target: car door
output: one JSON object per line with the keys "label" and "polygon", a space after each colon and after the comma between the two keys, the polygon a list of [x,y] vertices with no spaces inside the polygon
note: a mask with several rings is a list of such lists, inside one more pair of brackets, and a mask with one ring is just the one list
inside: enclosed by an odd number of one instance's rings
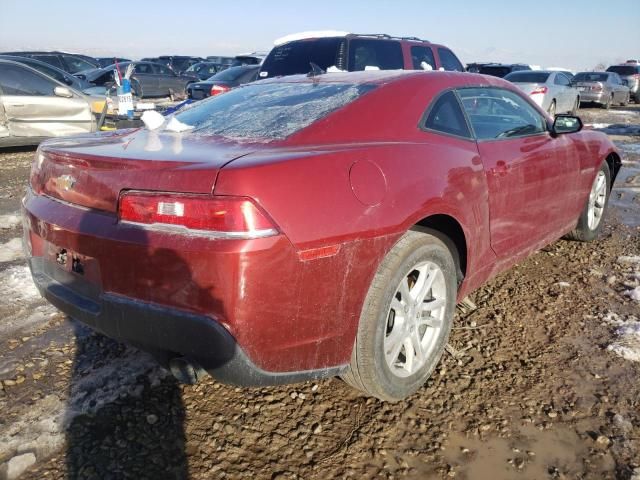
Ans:
{"label": "car door", "polygon": [[[9,134],[13,137],[31,137],[35,138],[61,136],[92,131],[95,125],[89,103],[74,92],[51,79],[25,66],[16,64],[3,64],[0,70],[0,89],[2,93],[1,100],[4,108]],[[64,97],[55,94],[56,87],[60,87],[66,91],[71,97]]]}
{"label": "car door", "polygon": [[437,49],[441,67],[442,68],[447,71],[454,71],[463,72],[465,71],[463,66],[456,56],[448,49],[443,47],[439,47]]}
{"label": "car door", "polygon": [[181,79],[183,78],[177,76],[170,68],[159,64],[153,65],[158,85],[158,95],[166,96],[170,94],[170,92],[180,93],[184,92],[184,85],[187,83]]}
{"label": "car door", "polygon": [[579,163],[577,151],[567,136],[554,138],[549,134],[545,117],[526,99],[511,90],[491,87],[487,88],[466,88],[458,91],[478,143],[489,190],[490,231],[492,247],[499,259],[509,262],[562,235],[577,217],[576,213]]}
{"label": "car door", "polygon": [[160,95],[159,90],[158,79],[153,64],[145,62],[138,62],[133,65],[135,65],[132,77],[134,79],[138,82],[142,91],[142,96],[147,97]]}

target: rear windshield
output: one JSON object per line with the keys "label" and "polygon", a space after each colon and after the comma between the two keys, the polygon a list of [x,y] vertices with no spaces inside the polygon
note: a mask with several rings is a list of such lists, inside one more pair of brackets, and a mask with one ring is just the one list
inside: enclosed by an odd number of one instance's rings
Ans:
{"label": "rear windshield", "polygon": [[573,82],[606,82],[608,78],[608,74],[604,73],[581,72],[576,74],[573,78]]}
{"label": "rear windshield", "polygon": [[231,139],[255,141],[283,139],[344,106],[375,87],[371,85],[294,83],[256,84],[234,89],[227,93],[215,96],[200,102],[176,115],[177,120],[194,127],[192,133],[204,135],[220,135]]}
{"label": "rear windshield", "polygon": [[208,81],[222,81],[231,82],[235,81],[250,70],[254,70],[253,68],[249,68],[240,66],[238,67],[231,67],[227,69],[217,73],[209,78]]}
{"label": "rear windshield", "polygon": [[479,73],[482,74],[494,76],[502,78],[511,72],[511,67],[495,66],[481,66],[479,69]]}
{"label": "rear windshield", "polygon": [[311,72],[310,62],[314,63],[324,70],[331,66],[344,67],[339,64],[339,51],[344,48],[345,39],[341,37],[330,37],[305,40],[293,41],[273,48],[263,63],[260,74],[260,78],[300,74]]}
{"label": "rear windshield", "polygon": [[620,65],[622,66],[612,66],[608,68],[607,69],[608,72],[614,72],[620,75],[626,76],[635,74],[640,73],[640,67],[634,66],[624,66]]}
{"label": "rear windshield", "polygon": [[514,72],[507,75],[504,78],[509,81],[516,83],[545,83],[549,77],[550,73],[535,72],[529,71],[523,72]]}

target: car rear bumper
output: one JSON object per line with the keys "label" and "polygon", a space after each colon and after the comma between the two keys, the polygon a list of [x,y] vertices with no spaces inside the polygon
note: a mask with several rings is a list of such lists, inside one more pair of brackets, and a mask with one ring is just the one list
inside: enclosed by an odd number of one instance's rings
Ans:
{"label": "car rear bumper", "polygon": [[[221,380],[244,385],[285,383],[339,373],[348,364],[364,295],[376,264],[368,263],[361,268],[352,268],[345,278],[343,267],[346,262],[362,254],[385,248],[394,238],[342,243],[337,255],[310,260],[301,259],[299,252],[283,234],[252,240],[223,240],[147,230],[119,223],[114,214],[75,206],[29,190],[23,201],[23,217],[26,249],[34,278],[43,295],[67,314],[112,337],[133,343],[153,353],[161,352],[184,356],[193,360]],[[64,251],[67,261],[57,261]],[[353,295],[345,296],[343,291],[353,291]]]}
{"label": "car rear bumper", "polygon": [[591,102],[596,103],[602,103],[602,104],[606,103],[606,99],[607,97],[605,93],[594,93],[586,91],[579,92],[580,98],[580,102],[585,103]]}
{"label": "car rear bumper", "polygon": [[248,357],[230,333],[216,321],[206,317],[117,295],[103,293],[75,275],[62,269],[57,265],[40,257],[33,257],[28,261],[35,284],[43,297],[71,317],[110,337],[128,342],[152,353],[164,364],[173,357],[184,356],[222,382],[244,386],[272,385],[296,382],[340,374],[345,368],[331,368],[292,372],[268,372],[255,365]]}

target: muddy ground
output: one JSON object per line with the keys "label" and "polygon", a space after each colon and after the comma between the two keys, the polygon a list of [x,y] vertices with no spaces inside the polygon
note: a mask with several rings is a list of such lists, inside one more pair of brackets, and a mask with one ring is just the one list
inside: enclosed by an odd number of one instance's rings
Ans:
{"label": "muddy ground", "polygon": [[144,354],[94,333],[69,320],[39,299],[30,281],[19,246],[21,230],[17,214],[34,149],[18,149],[0,153],[0,439],[0,478],[50,479],[189,478],[354,478],[566,479],[640,479],[640,287],[640,105],[609,110],[584,109],[579,112],[586,124],[609,133],[625,153],[624,167],[615,185],[610,214],[601,240],[591,245],[559,240],[471,295],[478,309],[458,315],[450,349],[425,387],[406,401],[392,404],[362,397],[338,379],[263,389],[241,389],[220,384],[209,378],[194,386],[179,385]]}

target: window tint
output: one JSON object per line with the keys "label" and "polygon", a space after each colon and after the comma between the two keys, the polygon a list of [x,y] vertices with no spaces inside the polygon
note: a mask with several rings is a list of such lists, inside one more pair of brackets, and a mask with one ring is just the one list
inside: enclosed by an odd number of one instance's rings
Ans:
{"label": "window tint", "polygon": [[454,135],[466,137],[471,137],[468,127],[459,103],[454,93],[450,91],[440,96],[435,102],[425,122],[425,128]]}
{"label": "window tint", "polygon": [[430,47],[416,46],[412,46],[410,50],[412,59],[413,69],[418,70],[436,70],[436,65],[434,57],[433,52]]}
{"label": "window tint", "polygon": [[140,74],[152,74],[154,73],[151,65],[146,63],[137,63],[139,64],[135,64],[135,73]]}
{"label": "window tint", "polygon": [[517,94],[507,90],[495,88],[471,88],[459,90],[463,105],[477,138],[481,140],[508,138],[537,134],[546,131],[546,122],[543,116],[536,111],[529,103]]}
{"label": "window tint", "polygon": [[542,72],[520,71],[522,72],[513,72],[505,76],[504,79],[514,83],[546,83],[547,80],[550,74]]}
{"label": "window tint", "polygon": [[273,48],[263,63],[259,76],[261,78],[308,73],[311,69],[310,62],[314,63],[324,70],[332,66],[342,69],[345,69],[343,56],[346,42],[345,38],[328,37],[308,40],[293,41]]}
{"label": "window tint", "polygon": [[272,140],[284,138],[304,128],[355,100],[361,95],[375,88],[375,85],[357,85],[341,83],[316,84],[306,83],[284,83],[262,84],[259,82],[234,89],[223,95],[214,96],[176,114],[177,119],[193,127],[191,135],[220,135],[228,138],[248,140]]}
{"label": "window tint", "polygon": [[165,75],[173,75],[173,72],[167,67],[163,65],[155,64],[157,65],[153,65],[156,74]]}
{"label": "window tint", "polygon": [[559,73],[558,75],[557,73],[553,84],[565,86],[569,86],[570,84],[570,80],[564,75]]}
{"label": "window tint", "polygon": [[573,77],[574,82],[607,82],[608,73],[597,73],[585,72],[581,72],[577,74]]}
{"label": "window tint", "polygon": [[51,96],[56,85],[53,81],[47,79],[27,69],[16,65],[2,64],[0,67],[0,87],[5,95],[34,96]]}
{"label": "window tint", "polygon": [[512,69],[511,67],[499,66],[481,66],[479,69],[479,73],[481,74],[493,76],[502,78],[506,76],[507,74],[511,73]]}
{"label": "window tint", "polygon": [[70,73],[74,73],[85,70],[97,68],[94,65],[78,57],[67,55],[63,55],[63,58],[67,65],[67,69]]}
{"label": "window tint", "polygon": [[249,70],[241,76],[238,80],[239,83],[242,84],[254,81],[256,79],[257,75],[258,68],[254,68],[256,69],[251,69]]}
{"label": "window tint", "polygon": [[23,63],[51,77],[60,82],[70,85],[72,85],[73,81],[65,76],[61,71],[54,68],[48,64],[38,63],[29,61],[29,59],[25,59],[25,61],[20,61],[18,62]]}
{"label": "window tint", "polygon": [[438,53],[440,60],[441,65],[445,70],[450,71],[456,71],[463,72],[464,68],[461,63],[453,53],[449,50],[445,48],[438,48]]}
{"label": "window tint", "polygon": [[381,70],[403,69],[404,64],[401,46],[399,42],[395,41],[367,39],[356,39],[350,41],[348,50],[349,54],[348,71],[361,71],[366,69],[366,67],[376,67]]}
{"label": "window tint", "polygon": [[236,67],[231,67],[227,69],[217,73],[208,79],[208,81],[220,81],[231,82],[238,81],[245,75],[247,71],[254,73],[259,67],[241,66]]}
{"label": "window tint", "polygon": [[620,75],[626,76],[635,74],[640,73],[640,67],[636,66],[629,66],[622,65],[618,66],[612,66],[606,69],[607,72],[614,72]]}
{"label": "window tint", "polygon": [[56,55],[33,55],[33,58],[44,62],[52,65],[58,68],[62,69],[66,71],[66,67],[62,64],[58,56]]}

